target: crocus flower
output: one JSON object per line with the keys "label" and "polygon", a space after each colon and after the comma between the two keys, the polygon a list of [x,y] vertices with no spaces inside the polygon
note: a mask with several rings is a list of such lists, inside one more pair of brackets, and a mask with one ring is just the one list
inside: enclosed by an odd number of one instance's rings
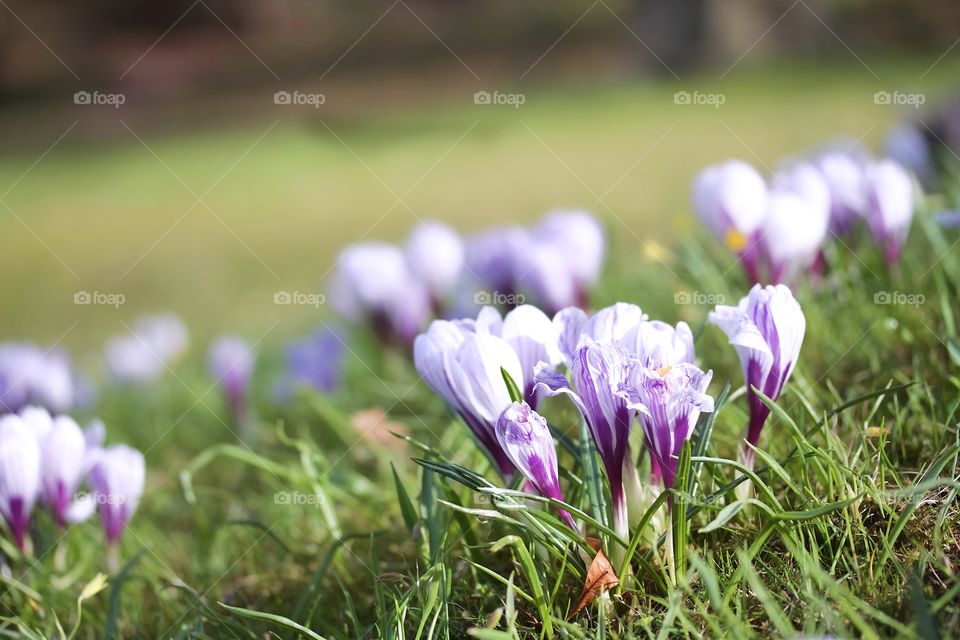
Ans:
{"label": "crocus flower", "polygon": [[768,208],[762,231],[761,252],[767,263],[769,280],[773,283],[783,282],[814,262],[828,230],[829,218],[829,207],[825,207],[821,201],[794,191],[781,189],[771,191],[767,200]]}
{"label": "crocus flower", "polygon": [[[555,326],[549,317],[536,307],[529,305],[520,305],[506,314],[501,325],[493,327],[493,333],[503,338],[515,352],[521,365],[522,378],[515,380],[528,403],[535,409],[539,401],[538,394],[534,393],[535,377],[535,370],[538,364],[543,362],[552,367],[558,365],[563,359],[558,347]],[[487,313],[496,312],[491,307]]]}
{"label": "crocus flower", "polygon": [[690,438],[701,413],[713,411],[713,398],[705,393],[712,376],[712,372],[703,372],[695,365],[688,363],[668,364],[668,353],[658,349],[645,365],[636,360],[631,366],[629,374],[620,388],[621,394],[628,400],[630,408],[637,411],[651,455],[656,461],[666,488],[674,488],[679,453],[684,442]]}
{"label": "crocus flower", "polygon": [[181,319],[173,313],[166,312],[140,316],[134,323],[129,333],[113,337],[106,343],[105,354],[107,367],[112,376],[118,381],[139,384],[149,383],[158,379],[186,350],[189,340],[187,327]]}
{"label": "crocus flower", "polygon": [[288,345],[285,352],[286,362],[286,374],[280,386],[281,396],[287,396],[296,388],[301,386],[328,393],[339,387],[341,380],[341,372],[346,349],[345,343],[339,332],[329,327],[324,327],[305,338],[294,341]]}
{"label": "crocus flower", "polygon": [[850,154],[837,151],[822,154],[817,160],[817,165],[828,187],[830,195],[830,229],[837,234],[847,233],[866,208],[866,201],[863,176],[863,163]]}
{"label": "crocus flower", "polygon": [[911,223],[914,210],[915,198],[913,182],[902,166],[892,160],[885,160],[870,165],[866,168],[864,178],[866,191],[867,207],[865,214],[868,225],[876,241],[883,246],[888,264],[897,262]]}
{"label": "crocus flower", "polygon": [[[748,388],[749,422],[746,441],[751,445],[756,445],[770,410],[753,391],[754,387],[774,401],[778,399],[795,366],[805,333],[805,318],[800,306],[787,286],[781,285],[762,287],[756,284],[736,307],[718,305],[709,315],[709,321],[725,332],[730,342],[736,349],[741,361],[745,382]],[[752,468],[753,453],[748,446],[743,448],[744,462]]]}
{"label": "crocus flower", "polygon": [[914,173],[927,188],[935,186],[937,169],[935,160],[933,147],[941,145],[933,135],[928,136],[916,126],[911,124],[905,124],[894,127],[888,134],[885,146],[886,152],[889,157]]}
{"label": "crocus flower", "polygon": [[15,412],[27,404],[41,405],[55,411],[65,411],[71,408],[75,401],[75,383],[69,358],[66,353],[58,349],[50,349],[44,350],[33,344],[25,342],[0,342],[0,412]]}
{"label": "crocus flower", "polygon": [[67,416],[58,416],[53,420],[51,429],[39,440],[41,457],[41,479],[42,499],[49,506],[58,525],[64,527],[71,522],[78,522],[87,518],[92,512],[94,505],[92,501],[74,498],[86,470],[87,441],[83,432],[74,420]]}
{"label": "crocus flower", "polygon": [[15,415],[0,416],[0,513],[6,521],[18,548],[24,551],[31,512],[38,496],[40,485],[40,451],[36,437],[22,419]]}
{"label": "crocus flower", "polygon": [[221,336],[211,344],[208,360],[210,373],[221,387],[235,421],[242,422],[246,419],[249,383],[253,372],[256,355],[251,345],[240,336]]}
{"label": "crocus flower", "polygon": [[405,249],[406,259],[412,274],[426,285],[431,297],[435,311],[440,311],[444,303],[453,292],[461,277],[464,263],[464,247],[462,238],[449,226],[439,221],[427,221],[419,224],[410,232]]}
{"label": "crocus flower", "polygon": [[414,343],[414,361],[417,370],[430,387],[437,393],[459,414],[481,444],[487,451],[504,477],[509,479],[515,467],[496,441],[495,427],[501,413],[512,401],[502,371],[506,372],[518,386],[524,378],[521,363],[516,353],[506,340],[490,332],[472,320],[460,321],[437,320],[432,323],[426,332],[417,337]]}
{"label": "crocus flower", "polygon": [[583,306],[585,299],[585,291],[578,283],[576,277],[571,268],[570,256],[564,253],[559,245],[539,239],[532,239],[513,258],[515,273],[515,289],[536,304],[552,314],[567,306]]}
{"label": "crocus flower", "polygon": [[521,248],[528,243],[529,235],[527,230],[517,225],[491,229],[467,238],[465,246],[465,255],[466,271],[477,280],[478,287],[490,289],[485,293],[508,297],[516,293],[515,273],[516,269],[515,264],[516,256],[521,253]]}
{"label": "crocus flower", "polygon": [[751,166],[745,162],[733,160],[705,168],[696,178],[693,186],[692,201],[695,213],[713,234],[741,259],[749,277],[755,278],[757,265],[754,249],[756,238],[766,214],[767,187],[761,175]]}
{"label": "crocus flower", "polygon": [[407,346],[427,322],[431,313],[430,295],[426,287],[411,273],[402,250],[398,247],[384,243],[373,242],[349,247],[340,254],[330,290],[331,300],[337,311],[350,321],[368,323],[383,342],[397,342]]}
{"label": "crocus flower", "polygon": [[111,564],[115,563],[115,553],[116,545],[126,525],[136,510],[143,492],[145,477],[145,463],[142,453],[125,445],[119,444],[104,448],[91,472],[89,481],[94,494],[110,551],[109,560]]}
{"label": "crocus flower", "polygon": [[[513,464],[543,497],[564,501],[563,495],[559,484],[558,467],[555,445],[546,420],[530,408],[526,402],[510,404],[501,414],[496,425],[496,436],[501,448]],[[578,529],[570,514],[564,510],[559,510],[559,515],[574,531]]]}
{"label": "crocus flower", "polygon": [[621,346],[605,342],[592,342],[579,348],[573,360],[571,372],[573,387],[568,386],[565,377],[540,368],[536,388],[552,396],[564,394],[570,398],[587,423],[606,471],[611,493],[614,531],[625,539],[629,539],[627,505],[623,479],[624,463],[628,450],[628,441],[632,418],[627,402],[618,392],[625,380],[628,370],[629,354]]}
{"label": "crocus flower", "polygon": [[573,305],[581,307],[586,307],[589,290],[599,278],[603,267],[606,251],[606,239],[604,231],[598,220],[589,212],[577,210],[557,210],[546,213],[540,223],[534,228],[533,233],[540,242],[557,247],[564,256],[566,267],[572,277],[575,292]]}

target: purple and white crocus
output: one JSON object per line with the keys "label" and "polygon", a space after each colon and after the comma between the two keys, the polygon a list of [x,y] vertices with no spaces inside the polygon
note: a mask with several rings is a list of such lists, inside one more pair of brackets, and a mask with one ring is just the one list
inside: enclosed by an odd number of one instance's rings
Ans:
{"label": "purple and white crocus", "polygon": [[26,536],[32,510],[40,493],[40,449],[35,435],[29,426],[18,416],[11,414],[0,417],[0,514],[4,518],[18,548],[22,551],[26,549]]}
{"label": "purple and white crocus", "polygon": [[571,367],[573,389],[569,386],[565,377],[543,367],[539,370],[537,388],[552,396],[563,394],[568,396],[582,415],[592,435],[606,472],[611,494],[614,531],[625,540],[629,538],[627,502],[624,486],[624,464],[629,450],[628,443],[633,413],[619,390],[626,381],[630,357],[627,351],[619,345],[603,342],[591,342],[580,347],[574,355]]}
{"label": "purple and white crocus", "polygon": [[759,279],[757,243],[767,209],[767,186],[762,176],[749,164],[735,159],[708,167],[698,175],[693,184],[692,201],[694,212],[713,234],[720,241],[730,250],[737,254],[743,264],[749,278],[755,281]]}
{"label": "purple and white crocus", "polygon": [[49,507],[58,526],[64,528],[69,524],[85,520],[92,514],[95,502],[86,498],[76,498],[77,491],[88,470],[90,445],[85,434],[74,420],[68,416],[61,415],[53,418],[51,428],[39,438],[41,454],[41,494],[43,502]]}
{"label": "purple and white crocus", "polygon": [[866,199],[866,208],[864,215],[875,241],[883,247],[887,264],[893,264],[897,262],[909,231],[914,211],[915,197],[913,180],[900,164],[890,159],[870,164],[864,171],[864,180]]}
{"label": "purple and white crocus", "polygon": [[501,412],[513,402],[502,372],[505,371],[518,386],[524,380],[523,369],[517,354],[507,341],[490,331],[491,324],[495,327],[500,318],[494,309],[484,310],[477,321],[471,319],[454,321],[438,320],[431,323],[427,331],[416,338],[413,349],[416,369],[426,382],[454,410],[458,413],[487,452],[504,478],[512,477],[514,465],[498,443],[495,428]]}
{"label": "purple and white crocus", "polygon": [[425,221],[414,227],[408,235],[405,251],[406,259],[410,270],[414,276],[424,283],[429,292],[434,313],[438,316],[442,315],[461,278],[465,256],[463,239],[450,226],[438,221]]}
{"label": "purple and white crocus", "polygon": [[[558,465],[555,444],[546,421],[541,415],[531,409],[526,402],[510,404],[502,413],[496,425],[496,436],[501,447],[514,465],[536,490],[544,497],[564,501],[559,482]],[[559,509],[557,514],[575,531],[579,531],[573,519],[567,511]]]}
{"label": "purple and white crocus", "polygon": [[119,444],[103,448],[90,474],[89,482],[94,493],[108,545],[108,562],[110,571],[116,570],[117,558],[117,544],[128,522],[138,507],[144,489],[145,475],[145,462],[141,452],[125,445]]}
{"label": "purple and white crocus", "polygon": [[669,489],[674,487],[679,454],[684,442],[691,437],[701,413],[714,411],[714,399],[705,392],[713,375],[711,371],[704,373],[696,365],[685,362],[670,364],[668,353],[657,351],[644,364],[636,360],[631,366],[630,371],[620,389],[621,395],[627,399],[630,408],[636,411],[643,429],[647,446],[661,473],[664,487]]}
{"label": "purple and white crocus", "polygon": [[[762,287],[758,284],[753,287],[747,296],[741,299],[737,307],[719,305],[709,315],[709,321],[724,331],[739,355],[748,392],[749,420],[746,441],[749,445],[756,445],[770,410],[753,390],[755,388],[774,401],[778,399],[796,364],[805,333],[805,318],[801,308],[788,287],[781,285]],[[742,452],[743,460],[748,467],[752,468],[754,455],[751,447],[744,445]]]}

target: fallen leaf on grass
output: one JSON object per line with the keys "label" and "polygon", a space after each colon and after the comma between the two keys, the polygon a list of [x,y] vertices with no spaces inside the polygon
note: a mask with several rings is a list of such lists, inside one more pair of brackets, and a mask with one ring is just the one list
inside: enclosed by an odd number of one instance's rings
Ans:
{"label": "fallen leaf on grass", "polygon": [[619,581],[611,564],[603,552],[600,541],[589,537],[586,542],[597,552],[588,569],[582,593],[577,603],[568,616],[568,620],[572,619],[581,611],[592,603],[602,593],[618,585]]}

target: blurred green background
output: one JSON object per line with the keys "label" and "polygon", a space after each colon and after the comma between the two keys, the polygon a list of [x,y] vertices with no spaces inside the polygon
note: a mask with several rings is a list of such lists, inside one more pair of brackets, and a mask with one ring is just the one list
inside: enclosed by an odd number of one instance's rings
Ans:
{"label": "blurred green background", "polygon": [[[625,261],[654,260],[695,229],[687,202],[690,180],[703,164],[736,156],[768,169],[781,158],[841,138],[880,150],[890,126],[951,95],[960,65],[956,7],[949,3],[773,2],[703,2],[571,2],[516,6],[503,2],[324,3],[320,5],[184,2],[161,7],[102,1],[90,9],[9,4],[2,28],[0,87],[0,283],[4,337],[61,343],[93,358],[107,335],[124,332],[137,313],[170,309],[184,316],[198,341],[226,330],[271,342],[315,324],[328,310],[272,304],[276,291],[322,292],[341,248],[356,240],[399,240],[418,219],[439,218],[466,232],[499,223],[530,221],[552,207],[589,207],[607,223],[614,248],[610,271]],[[73,304],[76,291],[121,293],[126,301],[119,307]],[[875,104],[876,91],[922,92],[926,106]],[[274,104],[276,91],[324,95],[320,106]],[[474,103],[477,90],[522,95],[522,106]],[[121,106],[74,104],[76,91],[124,96]],[[675,104],[677,92],[722,95],[722,105]]]}

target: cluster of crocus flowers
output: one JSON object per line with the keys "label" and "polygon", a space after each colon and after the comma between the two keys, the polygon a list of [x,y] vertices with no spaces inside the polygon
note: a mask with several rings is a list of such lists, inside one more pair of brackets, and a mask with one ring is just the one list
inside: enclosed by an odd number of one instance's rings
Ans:
{"label": "cluster of crocus flowers", "polygon": [[182,356],[188,345],[189,337],[186,325],[177,315],[168,312],[140,316],[134,323],[129,332],[112,337],[105,346],[105,357],[107,369],[113,378],[119,382],[137,384],[148,384],[160,378],[176,360]]}
{"label": "cluster of crocus flowers", "polygon": [[741,455],[746,466],[752,468],[754,456],[752,446],[757,444],[762,430],[770,413],[770,409],[753,390],[758,390],[773,401],[778,399],[796,364],[805,333],[805,318],[801,308],[788,287],[781,285],[763,287],[758,284],[735,306],[718,306],[709,316],[710,322],[718,326],[728,337],[740,357],[748,397],[749,421],[745,443]]}
{"label": "cluster of crocus flowers", "polygon": [[[109,547],[114,548],[127,522],[135,510],[143,490],[144,478],[144,462],[142,454],[124,445],[103,446],[104,430],[102,422],[94,421],[83,431],[71,417],[64,415],[51,416],[44,408],[29,406],[16,413],[0,417],[0,511],[18,548],[28,551],[28,532],[34,507],[39,501],[49,509],[55,523],[62,529],[88,518],[95,510],[99,510]],[[91,492],[79,490],[85,481]]]}
{"label": "cluster of crocus flowers", "polygon": [[568,306],[585,306],[591,288],[599,277],[606,253],[606,237],[597,219],[585,211],[561,210],[548,213],[530,228],[516,226],[490,229],[464,239],[447,225],[436,221],[424,221],[412,229],[403,247],[381,242],[368,242],[347,247],[338,258],[329,291],[334,308],[344,319],[372,327],[383,342],[406,345],[433,319],[474,315],[481,307],[491,305],[506,310],[530,301],[551,313]]}
{"label": "cluster of crocus flowers", "polygon": [[[711,376],[695,366],[692,335],[686,324],[671,325],[650,319],[635,305],[618,303],[590,315],[575,307],[562,309],[551,319],[537,308],[525,304],[502,316],[489,306],[474,319],[434,322],[415,342],[414,355],[417,369],[426,381],[463,419],[506,479],[518,470],[535,490],[547,497],[562,500],[557,473],[555,444],[543,418],[536,410],[544,396],[566,395],[581,413],[603,463],[611,494],[614,529],[621,537],[629,537],[627,490],[637,473],[628,443],[635,415],[639,412],[652,462],[653,480],[672,487],[680,444],[689,438],[700,412],[712,411],[712,400],[705,392]],[[508,378],[515,383],[524,400],[516,402],[511,396]],[[568,513],[559,515],[576,529]]]}
{"label": "cluster of crocus flowers", "polygon": [[704,169],[694,181],[692,199],[694,211],[709,230],[738,256],[750,281],[772,283],[789,282],[805,270],[822,268],[822,247],[827,235],[847,233],[859,219],[865,222],[890,265],[896,263],[909,229],[917,196],[912,178],[902,166],[893,160],[876,160],[863,153],[852,151],[828,151],[810,159],[791,162],[766,181],[755,169],[740,161],[731,161]]}
{"label": "cluster of crocus flowers", "polygon": [[0,413],[17,411],[30,404],[46,407],[52,411],[68,411],[80,403],[82,392],[80,381],[74,375],[69,357],[63,351],[53,348],[45,350],[29,342],[0,342]]}

